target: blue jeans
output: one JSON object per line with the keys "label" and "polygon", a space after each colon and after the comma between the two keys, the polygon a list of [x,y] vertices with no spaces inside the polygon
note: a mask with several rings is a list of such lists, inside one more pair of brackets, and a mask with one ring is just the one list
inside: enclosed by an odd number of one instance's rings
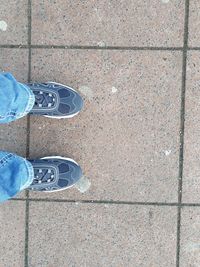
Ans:
{"label": "blue jeans", "polygon": [[29,87],[21,83],[17,82],[15,78],[9,73],[0,73],[0,102],[1,100],[0,109],[0,123],[8,123],[24,116],[31,110],[33,106],[35,101],[35,97],[31,90],[30,91]]}
{"label": "blue jeans", "polygon": [[[0,123],[8,123],[24,116],[31,110],[34,104],[35,100],[34,94],[32,92],[29,87],[21,83],[17,82],[15,78],[9,73],[0,73]],[[34,173],[33,168],[30,162],[23,158],[11,153],[3,151],[0,151],[0,203],[14,196],[19,192],[28,187],[32,182],[34,177]]]}
{"label": "blue jeans", "polygon": [[30,162],[23,158],[11,153],[3,151],[0,151],[0,202],[2,202],[8,199],[13,197],[18,193],[28,187],[32,182],[34,177],[34,173],[32,165]]}

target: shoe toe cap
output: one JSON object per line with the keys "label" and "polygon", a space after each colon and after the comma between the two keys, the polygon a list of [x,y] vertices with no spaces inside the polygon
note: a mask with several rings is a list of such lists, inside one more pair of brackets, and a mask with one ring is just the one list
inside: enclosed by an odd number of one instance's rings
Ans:
{"label": "shoe toe cap", "polygon": [[68,170],[67,169],[64,173],[60,173],[60,178],[58,182],[59,186],[64,187],[66,186],[69,187],[75,184],[83,175],[82,170],[80,166],[74,162],[69,161],[65,163],[65,164]]}
{"label": "shoe toe cap", "polygon": [[70,182],[71,184],[69,185],[75,184],[83,175],[81,167],[78,165],[74,165],[73,167],[73,171],[71,173],[71,178]]}
{"label": "shoe toe cap", "polygon": [[74,98],[73,101],[73,102],[75,106],[76,112],[80,112],[83,108],[84,103],[82,97],[77,93],[76,93]]}

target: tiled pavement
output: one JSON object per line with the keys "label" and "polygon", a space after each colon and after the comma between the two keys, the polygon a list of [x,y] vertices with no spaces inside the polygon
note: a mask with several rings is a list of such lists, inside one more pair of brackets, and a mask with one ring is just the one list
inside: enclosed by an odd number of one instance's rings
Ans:
{"label": "tiled pavement", "polygon": [[22,193],[14,199],[0,206],[0,267],[116,267],[120,266],[137,267],[199,267],[200,263],[200,118],[200,18],[199,14],[200,4],[199,0],[132,0],[87,1],[73,0],[11,0],[7,2],[0,0],[0,69],[11,72],[21,81],[36,81],[53,80],[70,85],[78,89],[85,98],[85,108],[79,116],[67,121],[55,121],[40,117],[24,118],[14,123],[0,126],[0,148],[14,152],[26,157],[37,157],[56,154],[72,157],[80,163],[91,184],[90,189],[82,195],[76,188],[57,194]]}

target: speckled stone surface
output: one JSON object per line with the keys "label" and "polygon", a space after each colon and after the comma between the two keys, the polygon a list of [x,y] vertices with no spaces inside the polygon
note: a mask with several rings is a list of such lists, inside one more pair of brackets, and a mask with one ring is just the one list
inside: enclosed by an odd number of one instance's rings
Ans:
{"label": "speckled stone surface", "polygon": [[200,19],[199,15],[200,5],[200,1],[198,0],[193,0],[191,1],[190,2],[190,8],[189,25],[189,46],[193,47],[196,46],[200,47]]}
{"label": "speckled stone surface", "polygon": [[25,232],[24,227],[25,229],[25,203],[21,202],[15,202],[11,201],[4,204],[0,204],[0,222],[1,226],[0,243],[0,266],[5,267],[3,266],[16,267],[23,266],[24,260],[24,243],[25,235],[24,237]]}
{"label": "speckled stone surface", "polygon": [[188,208],[183,208],[182,212],[181,225],[181,240],[180,261],[180,266],[182,267],[186,267],[190,266],[193,267],[200,266],[200,252],[199,254],[200,246],[200,230],[199,232],[200,224],[200,211],[199,207],[186,207]]}
{"label": "speckled stone surface", "polygon": [[28,32],[27,27],[28,29],[28,17],[27,19],[28,13],[28,1],[24,0],[10,0],[8,1],[0,0],[0,44],[13,44],[18,45],[23,44],[27,44],[28,37],[27,39]]}
{"label": "speckled stone surface", "polygon": [[[11,71],[19,81],[26,82],[28,77],[34,81],[56,81],[73,87],[79,91],[85,102],[84,110],[75,118],[68,120],[53,120],[42,117],[31,117],[30,126],[30,157],[35,158],[51,155],[71,157],[81,164],[85,176],[91,181],[91,186],[84,194],[74,188],[61,192],[49,194],[30,192],[29,201],[25,202],[25,191],[18,198],[0,205],[0,267],[187,267],[200,267],[199,249],[200,191],[200,133],[200,89],[200,51],[191,51],[191,47],[200,47],[200,21],[199,14],[200,4],[198,0],[136,0],[132,1],[124,0],[69,1],[57,0],[11,0],[7,2],[0,0],[0,71]],[[7,125],[0,125],[0,148],[25,156],[27,143],[27,117]],[[185,101],[184,150],[180,150],[180,130],[184,122],[182,113]],[[184,66],[186,55],[187,61],[186,76]],[[183,180],[179,180],[183,167]],[[184,88],[187,92],[184,99]]]}
{"label": "speckled stone surface", "polygon": [[91,181],[92,185],[89,191],[82,195],[77,190],[73,189],[55,194],[38,194],[38,197],[98,199],[109,199],[129,201],[167,201],[172,202],[177,200],[178,163],[179,145],[180,92],[181,82],[181,54],[177,52],[96,51],[79,50],[75,51],[59,50],[46,50],[33,50],[32,61],[33,66],[32,77],[34,81],[55,80],[61,83],[68,84],[81,92],[85,100],[85,106],[83,112],[71,120],[55,120],[39,117],[31,117],[30,157],[38,157],[48,155],[59,155],[72,157],[81,164],[85,174]]}
{"label": "speckled stone surface", "polygon": [[200,150],[200,107],[199,103],[200,95],[199,87],[200,77],[200,52],[189,52],[188,55],[187,78],[186,99],[186,105],[185,128],[185,141],[184,154],[183,191],[183,202],[196,202],[200,203],[200,168],[199,170],[200,162],[199,152]]}
{"label": "speckled stone surface", "polygon": [[[57,266],[61,266],[65,267],[72,266],[76,267],[81,266],[99,266],[103,267],[128,266],[126,267],[139,266],[143,267],[150,266],[158,267],[163,266],[169,267],[175,266],[176,246],[176,208],[164,207],[148,207],[121,205],[78,204],[62,203],[31,203],[30,226],[29,261],[29,267],[35,267],[40,266],[44,267]],[[44,209],[49,211],[44,217]]]}
{"label": "speckled stone surface", "polygon": [[84,1],[74,0],[76,1],[50,0],[34,0],[32,3],[32,40],[33,44],[67,45],[122,46],[182,46],[183,42],[184,10],[185,0],[176,1],[156,0],[137,0],[131,1],[127,0],[113,1],[100,0],[94,1]]}
{"label": "speckled stone surface", "polygon": [[11,72],[16,78],[18,80],[22,82],[27,82],[28,74],[28,50],[24,49],[19,49],[11,48],[13,49],[7,48],[0,48],[0,71],[9,72]]}
{"label": "speckled stone surface", "polygon": [[8,124],[0,124],[0,150],[3,150],[18,154],[19,155],[24,157],[26,154],[26,143],[27,119],[25,118],[23,118],[19,120]]}

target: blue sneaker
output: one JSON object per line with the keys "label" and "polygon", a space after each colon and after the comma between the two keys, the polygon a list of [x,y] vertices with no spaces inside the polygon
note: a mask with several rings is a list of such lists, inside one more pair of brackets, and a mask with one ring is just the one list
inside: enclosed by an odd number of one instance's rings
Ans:
{"label": "blue sneaker", "polygon": [[39,191],[54,192],[64,190],[71,187],[83,176],[82,171],[79,165],[73,160],[69,158],[65,158],[57,156],[52,156],[34,160],[30,160],[34,170],[34,179],[31,185],[26,189],[30,190]]}
{"label": "blue sneaker", "polygon": [[73,89],[67,86],[58,83],[52,82],[48,82],[46,83],[31,83],[27,85],[33,92],[35,96],[35,103],[32,110],[31,110],[30,114],[37,115],[42,115],[46,117],[54,118],[58,119],[65,118],[70,118],[76,115],[80,112],[83,107],[83,100],[79,94]]}

